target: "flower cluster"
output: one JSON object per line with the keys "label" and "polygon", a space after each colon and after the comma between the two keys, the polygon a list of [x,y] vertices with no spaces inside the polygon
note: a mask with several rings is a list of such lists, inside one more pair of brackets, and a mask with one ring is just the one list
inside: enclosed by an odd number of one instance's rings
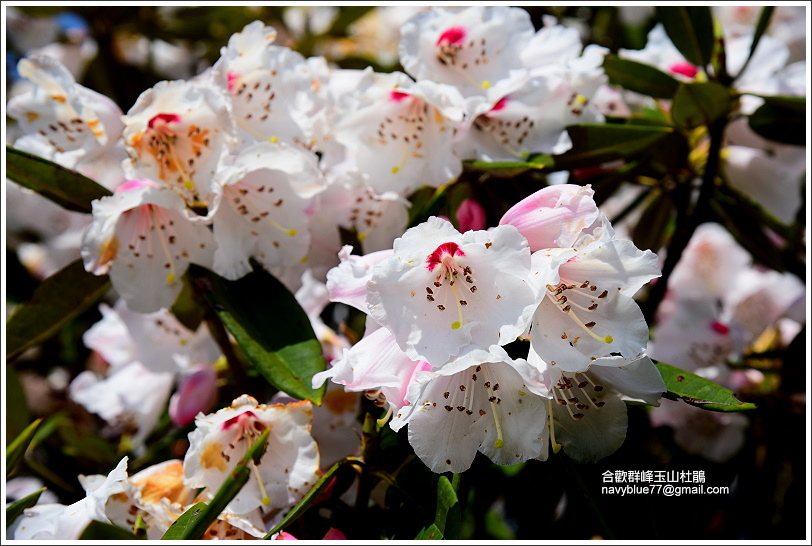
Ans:
{"label": "flower cluster", "polygon": [[[392,249],[356,257],[345,247],[342,264],[329,272],[327,286],[333,300],[346,303],[368,314],[366,335],[326,371],[314,376],[314,386],[329,378],[350,390],[363,391],[390,407],[393,430],[409,424],[409,440],[420,458],[436,472],[466,470],[479,450],[498,464],[512,464],[533,458],[546,459],[550,440],[577,460],[595,460],[616,451],[625,437],[626,415],[621,396],[655,405],[666,387],[646,354],[648,332],[643,315],[631,295],[659,273],[656,256],[614,236],[613,230],[594,203],[590,187],[560,185],[539,190],[508,211],[495,229],[459,233],[448,221],[433,217],[396,238]],[[503,347],[529,336],[528,358],[511,358]]]}

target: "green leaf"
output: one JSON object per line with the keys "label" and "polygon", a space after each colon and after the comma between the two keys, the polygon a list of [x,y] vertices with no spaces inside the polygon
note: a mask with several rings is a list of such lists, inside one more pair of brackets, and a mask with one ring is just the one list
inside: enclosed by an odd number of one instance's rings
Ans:
{"label": "green leaf", "polygon": [[675,93],[680,82],[671,76],[649,65],[626,59],[622,59],[614,55],[607,55],[604,60],[603,67],[609,79],[610,84],[617,85],[629,90],[656,98],[671,99]]}
{"label": "green leaf", "polygon": [[7,321],[6,332],[7,339],[6,358],[11,360],[27,349],[44,341],[54,335],[67,323],[101,299],[110,288],[110,283],[107,275],[97,276],[85,271],[80,258],[44,280],[35,291],[31,300],[17,307]]}
{"label": "green leaf", "polygon": [[99,541],[122,540],[139,540],[140,538],[129,530],[109,523],[93,520],[84,530],[79,537],[79,540],[95,540]]}
{"label": "green leaf", "polygon": [[655,145],[674,130],[669,127],[630,125],[620,125],[584,124],[567,127],[568,132],[573,143],[573,147],[565,153],[554,157],[556,170],[579,168],[602,163],[616,159],[630,159],[635,155]]}
{"label": "green leaf", "polygon": [[444,476],[440,476],[438,481],[437,490],[437,504],[435,514],[435,525],[443,534],[444,538],[455,539],[459,532],[461,521],[461,516],[460,505],[455,491],[450,481]]}
{"label": "green leaf", "polygon": [[162,537],[162,540],[200,540],[208,527],[215,522],[220,514],[240,491],[250,478],[252,470],[251,465],[259,464],[265,451],[271,429],[266,429],[248,449],[243,457],[229,474],[209,504],[199,502],[189,509],[172,524]]}
{"label": "green leaf", "polygon": [[282,520],[278,523],[265,535],[264,539],[270,539],[273,535],[278,533],[283,530],[300,516],[318,499],[321,494],[327,487],[338,470],[344,466],[349,464],[361,467],[363,464],[360,460],[351,458],[345,458],[338,461],[331,466],[295,506],[286,514]]}
{"label": "green leaf", "polygon": [[35,191],[65,208],[74,211],[88,213],[92,212],[91,201],[113,194],[109,190],[81,174],[35,155],[7,146],[7,159],[6,176],[18,184]]}
{"label": "green leaf", "polygon": [[708,6],[656,6],[657,17],[663,25],[668,36],[676,47],[689,62],[700,67],[706,67],[711,59],[714,44],[713,21],[711,11]]}
{"label": "green leaf", "polygon": [[751,403],[745,403],[738,400],[731,391],[714,382],[692,373],[661,362],[654,362],[663,378],[669,395],[681,400],[690,405],[708,410],[722,412],[736,412],[756,409],[756,405]]}
{"label": "green leaf", "polygon": [[295,298],[285,286],[269,273],[258,269],[236,281],[229,281],[200,266],[192,265],[189,269],[189,275],[196,290],[202,294],[228,330],[232,334],[252,365],[275,387],[296,398],[312,400],[316,404],[320,404],[326,387],[314,389],[311,384],[312,375],[326,369],[321,346],[305,313]]}
{"label": "green leaf", "polygon": [[430,188],[418,190],[417,194],[420,199],[418,202],[412,201],[413,204],[409,211],[409,222],[408,227],[413,227],[423,222],[427,221],[429,217],[438,215],[447,202],[447,194],[445,185],[438,188]]}
{"label": "green leaf", "polygon": [[781,143],[802,146],[806,145],[806,98],[784,97],[763,97],[766,102],[748,117],[748,124],[751,129],[762,137]]}
{"label": "green leaf", "polygon": [[23,457],[36,432],[44,418],[39,418],[24,429],[22,433],[13,440],[6,448],[6,477],[8,477],[15,468],[18,463]]}
{"label": "green leaf", "polygon": [[12,366],[6,366],[5,385],[5,405],[6,409],[5,414],[6,436],[8,438],[16,437],[25,429],[32,420],[26,401],[26,395],[21,382],[17,373]]}
{"label": "green leaf", "polygon": [[783,259],[780,251],[765,232],[760,223],[754,221],[755,217],[745,208],[741,206],[731,208],[727,205],[731,202],[723,196],[717,196],[711,203],[712,210],[719,217],[720,221],[739,244],[743,246],[753,257],[756,261],[778,271],[784,271]]}
{"label": "green leaf", "polygon": [[754,31],[753,41],[750,48],[747,59],[738,74],[734,78],[734,80],[744,73],[764,33],[769,25],[772,14],[774,10],[775,6],[764,6],[761,12]]}
{"label": "green leaf", "polygon": [[181,291],[170,309],[174,316],[188,329],[192,331],[196,331],[205,317],[207,308],[206,304],[199,299],[194,292],[188,274],[184,274],[183,278],[183,283]]}
{"label": "green leaf", "polygon": [[47,488],[44,487],[23,498],[18,500],[11,504],[6,509],[6,529],[22,514],[25,509],[35,506],[40,496]]}
{"label": "green leaf", "polygon": [[673,215],[673,200],[669,194],[662,192],[657,192],[643,211],[640,219],[634,226],[632,233],[632,240],[639,249],[644,250],[648,249],[656,253],[663,245],[666,238],[668,225]]}
{"label": "green leaf", "polygon": [[708,125],[727,114],[730,107],[730,96],[726,87],[716,82],[704,82],[702,83],[681,83],[674,96],[672,107],[672,118],[676,126],[688,130],[692,129],[701,125]]}
{"label": "green leaf", "polygon": [[444,538],[442,531],[438,528],[436,524],[432,523],[432,524],[425,528],[421,530],[419,534],[415,538],[415,540],[443,540]]}
{"label": "green leaf", "polygon": [[[514,176],[528,170],[538,170],[552,167],[554,164],[554,160],[552,156],[545,154],[532,154],[527,157],[525,161],[501,161],[493,162],[474,160],[464,162],[466,166],[477,169],[492,172],[498,175],[503,175],[507,174]],[[509,171],[505,173],[499,171]]]}

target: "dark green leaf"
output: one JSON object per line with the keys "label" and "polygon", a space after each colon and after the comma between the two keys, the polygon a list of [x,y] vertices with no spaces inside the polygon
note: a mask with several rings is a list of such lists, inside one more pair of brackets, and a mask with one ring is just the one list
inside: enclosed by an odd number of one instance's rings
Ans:
{"label": "dark green leaf", "polygon": [[433,523],[422,530],[415,538],[415,540],[443,540],[444,536],[442,531]]}
{"label": "dark green leaf", "polygon": [[79,540],[95,540],[100,541],[123,540],[139,540],[139,537],[130,531],[121,527],[112,524],[94,520],[84,530],[79,537]]}
{"label": "dark green leaf", "polygon": [[273,535],[278,533],[283,530],[300,516],[318,499],[321,494],[327,487],[338,470],[345,465],[350,464],[358,466],[364,465],[360,460],[345,458],[333,464],[304,496],[297,505],[292,508],[279,523],[278,523],[265,535],[264,539],[270,539]]}
{"label": "dark green leaf", "polygon": [[767,139],[782,143],[802,146],[806,145],[806,98],[782,97],[763,97],[766,102],[748,117],[748,125],[754,132]]}
{"label": "dark green leaf", "polygon": [[194,292],[188,274],[184,274],[183,279],[183,283],[181,291],[170,309],[177,319],[187,328],[192,331],[196,331],[204,319],[207,308],[206,304],[199,299]]}
{"label": "dark green leaf", "polygon": [[759,43],[761,38],[769,25],[775,6],[764,6],[761,12],[754,31],[753,41],[751,45],[747,59],[739,72],[734,79],[734,80],[745,71]]}
{"label": "dark green leaf", "polygon": [[449,480],[444,476],[440,476],[438,481],[437,490],[437,504],[435,514],[435,525],[443,534],[445,538],[453,539],[457,537],[459,532],[461,521],[461,514],[459,502],[456,493]]}
{"label": "dark green leaf", "polygon": [[36,290],[32,299],[16,308],[7,321],[6,334],[7,338],[6,358],[11,360],[27,349],[51,337],[68,322],[102,298],[111,286],[107,275],[97,276],[85,271],[80,258],[44,280]]}
{"label": "dark green leaf", "polygon": [[[427,221],[429,217],[438,215],[447,202],[447,194],[445,186],[438,188],[429,188],[429,193],[426,195],[430,195],[425,203],[421,205],[413,202],[413,204],[409,211],[409,222],[408,227],[413,227],[423,222]],[[423,196],[422,190],[419,195]]]}
{"label": "dark green leaf", "polygon": [[631,159],[634,155],[655,145],[674,130],[669,127],[629,125],[610,125],[584,124],[567,127],[568,132],[573,143],[573,147],[565,153],[554,157],[556,170],[579,168],[602,163],[617,159]]}
{"label": "dark green leaf", "polygon": [[326,368],[320,343],[316,337],[307,315],[287,288],[273,276],[263,270],[257,270],[236,281],[229,281],[200,266],[192,265],[189,269],[189,275],[196,289],[205,297],[227,329],[232,334],[252,365],[275,387],[296,398],[312,400],[316,404],[320,404],[326,387],[312,389],[311,377]]}
{"label": "dark green leaf", "polygon": [[347,28],[352,24],[374,8],[374,6],[343,6],[338,12],[338,14],[327,34],[330,36],[343,36],[347,34]]}
{"label": "dark green leaf", "polygon": [[44,487],[31,494],[10,504],[6,509],[6,529],[22,514],[25,509],[35,506],[40,496],[47,488]]}
{"label": "dark green leaf", "polygon": [[654,362],[663,378],[669,395],[677,398],[691,405],[708,410],[722,412],[736,412],[756,409],[756,404],[740,402],[731,391],[714,382],[692,373],[661,362]]}
{"label": "dark green leaf", "polygon": [[503,161],[493,162],[474,160],[465,162],[466,166],[477,169],[486,171],[495,172],[495,174],[504,174],[497,171],[508,171],[511,176],[528,170],[549,168],[555,164],[552,156],[545,154],[534,154],[527,157],[527,161]]}
{"label": "dark green leaf", "polygon": [[704,82],[702,83],[681,83],[674,96],[672,107],[672,117],[675,125],[681,128],[689,130],[702,125],[708,125],[727,114],[730,107],[730,97],[726,87],[716,82]]}
{"label": "dark green leaf", "polygon": [[208,527],[215,522],[220,514],[240,491],[250,478],[253,464],[259,464],[265,451],[271,429],[266,429],[248,449],[243,457],[229,474],[209,504],[201,502],[196,504],[173,523],[162,537],[162,540],[200,540]]}
{"label": "dark green leaf", "polygon": [[26,395],[17,373],[12,366],[6,366],[5,385],[5,409],[6,438],[12,438],[18,436],[32,420],[26,401]]}
{"label": "dark green leaf", "polygon": [[632,233],[632,239],[636,246],[642,250],[648,249],[657,253],[663,245],[667,237],[667,229],[673,214],[674,204],[669,194],[659,191],[649,202],[642,214],[640,219],[634,226]]}
{"label": "dark green leaf", "polygon": [[649,65],[626,59],[621,59],[614,55],[607,55],[604,60],[603,67],[609,79],[610,84],[617,85],[629,90],[656,98],[671,99],[679,86],[679,81],[667,74]]}
{"label": "dark green leaf", "polygon": [[109,190],[83,175],[35,155],[7,146],[7,161],[6,176],[18,184],[37,192],[65,208],[74,211],[88,213],[92,212],[91,201],[113,194]]}
{"label": "dark green leaf", "polygon": [[756,261],[778,271],[784,271],[783,260],[779,250],[765,232],[760,224],[754,221],[754,217],[747,213],[747,209],[740,207],[730,208],[722,204],[726,201],[722,198],[716,198],[711,203],[713,211],[720,218],[721,222],[740,245],[744,247],[753,257]]}
{"label": "dark green leaf", "polygon": [[[162,537],[162,540],[178,540],[187,539],[194,540],[193,536],[192,531],[198,527],[198,522],[202,520],[202,516],[208,505],[204,502],[199,502],[189,508],[170,526]],[[199,536],[209,527],[205,526]]]}
{"label": "dark green leaf", "polygon": [[8,477],[15,468],[18,462],[22,459],[38,428],[44,418],[39,418],[24,429],[22,433],[13,440],[6,448],[6,476]]}
{"label": "dark green leaf", "polygon": [[714,42],[713,21],[711,11],[708,6],[656,6],[657,17],[663,25],[668,36],[676,47],[688,62],[700,67],[706,67],[710,61],[713,51]]}

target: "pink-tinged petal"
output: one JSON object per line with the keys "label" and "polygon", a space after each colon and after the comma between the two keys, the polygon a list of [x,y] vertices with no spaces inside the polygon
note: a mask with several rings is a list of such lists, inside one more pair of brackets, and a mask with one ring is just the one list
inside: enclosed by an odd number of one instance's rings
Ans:
{"label": "pink-tinged petal", "polygon": [[509,209],[500,221],[500,225],[510,224],[516,227],[528,240],[532,252],[545,248],[567,247],[571,246],[584,229],[592,225],[599,215],[599,211],[593,199],[594,191],[589,187],[563,184],[546,187],[527,197]]}
{"label": "pink-tinged petal", "polygon": [[275,540],[298,540],[295,536],[285,531],[281,531],[274,539]]}
{"label": "pink-tinged petal", "polygon": [[332,527],[329,528],[327,532],[321,540],[347,540],[345,535],[339,530]]}
{"label": "pink-tinged petal", "polygon": [[367,283],[372,277],[373,267],[392,255],[392,250],[384,250],[360,256],[351,254],[352,246],[344,246],[339,253],[341,264],[328,272],[326,285],[329,292],[331,301],[344,303],[368,314],[366,302],[367,292]]}
{"label": "pink-tinged petal", "polygon": [[459,206],[456,213],[461,233],[473,230],[483,230],[487,227],[486,220],[486,212],[480,203],[467,197]]}
{"label": "pink-tinged petal", "polygon": [[184,426],[192,422],[199,413],[204,413],[211,410],[217,398],[217,373],[210,367],[201,367],[183,379],[177,392],[172,395],[169,404],[169,414],[173,422],[179,426]]}

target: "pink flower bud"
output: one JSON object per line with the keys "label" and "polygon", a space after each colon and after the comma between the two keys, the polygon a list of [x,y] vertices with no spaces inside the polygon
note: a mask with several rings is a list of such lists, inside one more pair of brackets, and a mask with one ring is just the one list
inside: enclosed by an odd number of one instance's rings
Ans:
{"label": "pink flower bud", "polygon": [[486,214],[484,208],[476,201],[467,197],[459,206],[456,213],[459,224],[459,230],[463,233],[472,230],[483,230],[487,227],[486,220]]}
{"label": "pink flower bud", "polygon": [[570,247],[585,228],[589,227],[598,218],[599,212],[593,197],[594,193],[590,186],[582,186],[566,184],[560,184],[544,188],[522,200],[507,211],[500,221],[500,225],[509,224],[515,226],[528,241],[532,252],[545,248],[559,248]]}
{"label": "pink flower bud", "polygon": [[199,412],[207,413],[213,406],[217,397],[217,373],[210,367],[201,367],[181,380],[180,386],[170,399],[169,408],[169,414],[172,420],[176,425],[181,426],[191,423]]}

